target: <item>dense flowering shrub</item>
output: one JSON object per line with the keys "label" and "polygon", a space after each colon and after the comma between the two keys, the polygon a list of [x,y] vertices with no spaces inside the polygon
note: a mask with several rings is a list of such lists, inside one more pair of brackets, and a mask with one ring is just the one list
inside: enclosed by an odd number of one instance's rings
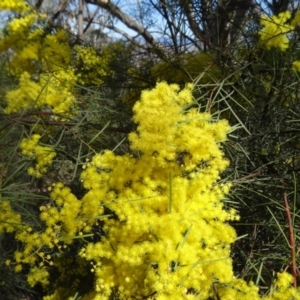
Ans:
{"label": "dense flowering shrub", "polygon": [[225,283],[233,277],[229,255],[230,245],[235,239],[234,230],[224,221],[237,219],[235,211],[225,211],[221,200],[229,189],[229,184],[217,183],[220,173],[227,165],[220,148],[220,143],[225,140],[226,134],[230,128],[226,121],[215,122],[209,114],[201,114],[195,109],[185,111],[183,107],[192,103],[192,95],[189,87],[179,91],[178,86],[159,83],[155,89],[143,92],[141,100],[134,107],[134,120],[139,124],[136,132],[129,135],[133,155],[117,156],[109,151],[102,154],[95,155],[82,174],[83,186],[89,190],[84,198],[88,197],[95,207],[101,204],[116,214],[115,218],[105,220],[103,229],[107,233],[100,242],[87,245],[81,252],[81,256],[94,262],[95,284],[99,299],[104,299],[109,296],[113,288],[117,288],[121,298],[136,296],[149,295],[155,292],[158,299],[177,298],[184,297],[189,289],[204,299],[211,294],[211,281],[216,278]]}
{"label": "dense flowering shrub", "polygon": [[[0,9],[7,10],[17,13],[18,17],[11,19],[6,26],[4,35],[0,42],[0,52],[5,52],[8,57],[6,68],[9,75],[15,77],[19,83],[15,89],[8,91],[5,97],[6,103],[4,113],[8,114],[17,113],[25,114],[29,111],[43,111],[51,121],[56,120],[68,120],[75,115],[80,108],[76,96],[78,85],[99,85],[103,82],[103,78],[112,72],[108,67],[113,55],[112,49],[103,49],[101,54],[94,49],[81,45],[70,47],[70,37],[65,30],[59,29],[48,30],[47,25],[47,16],[37,12],[23,1],[5,1],[0,4]],[[51,163],[55,155],[54,148],[48,153],[49,146],[42,149],[40,145],[33,151],[33,140],[36,140],[37,134],[21,143],[22,154],[37,159],[37,166],[28,170],[29,174],[36,177],[41,177]],[[39,116],[32,114],[32,121],[39,121]],[[38,133],[38,126],[33,133]]]}
{"label": "dense flowering shrub", "polygon": [[[87,161],[81,174],[81,180],[86,192],[81,198],[60,181],[49,187],[50,198],[39,207],[39,222],[22,221],[21,215],[13,211],[9,201],[0,199],[0,233],[12,234],[20,246],[14,253],[14,260],[5,263],[14,266],[15,272],[24,272],[31,287],[39,285],[43,288],[45,300],[73,299],[78,296],[82,299],[139,299],[207,299],[211,298],[230,299],[259,299],[258,286],[234,277],[230,249],[236,238],[236,233],[228,222],[240,219],[235,209],[225,208],[224,199],[229,192],[231,184],[221,179],[221,173],[229,166],[222,150],[222,145],[231,129],[227,121],[215,119],[212,115],[198,110],[192,96],[192,85],[187,85],[182,90],[175,84],[160,82],[151,90],[145,90],[133,109],[137,129],[129,134],[130,152],[124,155],[117,155],[112,151],[97,153]],[[46,33],[39,25],[45,17],[33,12],[22,1],[4,2],[0,8],[14,10],[25,14],[7,24],[8,33],[0,43],[1,51],[11,49],[14,54],[9,63],[9,73],[19,78],[19,87],[7,94],[6,114],[35,109],[50,109],[54,120],[63,120],[72,116],[77,105],[72,90],[77,83],[102,83],[97,75],[106,73],[98,67],[104,63],[93,49],[76,46],[73,53],[67,42],[68,37],[64,31],[58,30],[53,33]],[[36,166],[28,169],[30,176],[41,177],[47,170],[55,156],[54,148],[39,144],[40,134],[34,134],[19,143],[22,154],[36,160]],[[299,291],[291,287],[293,277],[286,273],[281,273],[266,299],[300,299]],[[286,44],[286,39],[281,39],[278,43]],[[72,63],[75,56],[79,65]]]}
{"label": "dense flowering shrub", "polygon": [[[138,125],[137,130],[129,135],[132,153],[119,156],[110,151],[95,155],[85,165],[81,177],[87,193],[79,200],[69,189],[61,183],[54,184],[51,189],[51,202],[40,207],[40,218],[44,225],[44,229],[38,232],[28,225],[16,231],[16,239],[23,243],[23,250],[15,253],[16,271],[21,271],[24,265],[33,265],[28,276],[28,281],[31,286],[41,283],[46,292],[50,285],[50,276],[56,269],[60,275],[54,283],[56,291],[44,299],[66,299],[76,294],[80,288],[82,277],[92,277],[95,287],[82,294],[83,299],[108,299],[112,293],[120,299],[146,296],[152,299],[207,299],[218,293],[222,299],[259,299],[257,286],[234,277],[230,255],[230,246],[236,238],[235,230],[226,222],[240,218],[233,209],[226,210],[222,200],[230,190],[230,183],[221,182],[220,175],[228,164],[222,152],[222,144],[231,128],[227,122],[214,120],[208,113],[201,113],[194,108],[188,109],[193,102],[190,84],[180,91],[178,86],[159,82],[155,89],[143,92],[141,99],[134,107],[134,120]],[[291,279],[288,275],[280,275],[274,295],[268,299],[278,299],[276,295],[297,295],[297,291],[290,287]],[[95,228],[101,229],[101,238],[97,241],[88,241],[75,249],[70,264],[66,264],[66,253],[71,250],[76,240],[95,235]],[[76,279],[71,286],[60,286],[60,282],[68,281],[68,273]],[[75,270],[67,270],[75,261],[80,262]]]}
{"label": "dense flowering shrub", "polygon": [[[72,49],[69,45],[69,37],[65,31],[61,30],[48,34],[42,28],[36,27],[36,23],[41,22],[45,22],[45,16],[33,12],[21,18],[12,20],[7,26],[7,35],[0,42],[0,51],[5,51],[8,49],[12,49],[14,53],[7,66],[9,73],[19,78],[19,87],[9,92],[6,97],[7,102],[6,113],[14,113],[30,109],[42,109],[49,108],[58,116],[67,117],[74,113],[76,109],[76,99],[72,91],[76,84],[100,84],[104,81],[100,80],[110,72],[107,68],[110,59],[110,55],[107,51],[105,57],[100,57],[96,51],[78,45]],[[72,59],[74,55],[76,59]]]}

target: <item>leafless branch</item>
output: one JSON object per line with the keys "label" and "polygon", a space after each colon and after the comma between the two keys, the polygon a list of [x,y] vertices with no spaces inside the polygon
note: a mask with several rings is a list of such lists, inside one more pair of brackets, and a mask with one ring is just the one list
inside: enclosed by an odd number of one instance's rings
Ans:
{"label": "leafless branch", "polygon": [[83,33],[85,33],[93,22],[94,19],[98,13],[100,9],[100,7],[97,7],[97,8],[94,12],[93,14],[89,19],[86,26],[85,27],[83,31]]}
{"label": "leafless branch", "polygon": [[146,30],[142,25],[138,23],[134,20],[117,6],[113,3],[108,0],[85,0],[87,4],[88,3],[96,5],[104,9],[105,9],[111,13],[111,15],[115,17],[122,22],[129,28],[135,31],[141,35],[147,42],[153,46],[158,47],[160,47],[159,46],[155,39],[151,34],[151,33]]}

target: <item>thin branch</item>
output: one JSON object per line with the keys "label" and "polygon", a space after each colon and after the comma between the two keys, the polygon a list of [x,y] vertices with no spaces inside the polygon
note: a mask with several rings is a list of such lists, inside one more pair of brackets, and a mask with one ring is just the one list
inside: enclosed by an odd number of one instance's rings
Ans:
{"label": "thin branch", "polygon": [[199,40],[203,42],[205,46],[211,46],[208,40],[204,37],[204,33],[203,32],[198,25],[198,23],[196,20],[195,12],[194,11],[193,4],[191,0],[187,0],[183,2],[182,7],[188,20],[188,22],[192,31]]}
{"label": "thin branch", "polygon": [[94,12],[91,18],[89,18],[89,19],[86,26],[85,27],[83,31],[83,33],[85,33],[93,22],[94,19],[98,13],[100,9],[100,7],[97,7],[97,8]]}
{"label": "thin branch", "polygon": [[[12,114],[10,115],[0,114],[0,119],[2,118],[6,118],[10,123],[11,124],[16,124],[16,122],[21,122],[19,123],[23,125],[38,124],[42,124],[54,126],[61,126],[69,129],[73,127],[75,123],[69,122],[65,122],[58,120],[54,120],[52,119],[55,114],[53,112],[49,111],[28,111],[30,112]],[[105,127],[105,130],[113,132],[130,133],[132,129],[130,128],[132,127],[106,127],[102,125],[100,124],[86,123],[84,126],[87,128],[91,127],[95,129],[101,130]],[[29,116],[42,116],[50,118],[48,120],[44,119],[36,119]]]}
{"label": "thin branch", "polygon": [[60,14],[64,11],[65,11],[66,7],[68,3],[68,1],[67,0],[63,0],[60,4],[58,9],[53,15],[51,19],[53,20],[51,21],[53,21],[58,18]]}
{"label": "thin branch", "polygon": [[40,7],[42,6],[44,0],[37,0],[35,6],[35,7],[37,10],[41,8]]}
{"label": "thin branch", "polygon": [[[116,27],[112,24],[105,24],[101,22],[97,22],[93,21],[90,19],[91,22],[89,23],[93,24],[97,24],[106,28],[112,30],[126,38],[129,41],[134,41],[134,38],[132,37],[124,31]],[[87,21],[87,19],[83,19],[86,21]],[[141,46],[142,48],[142,45]]]}
{"label": "thin branch", "polygon": [[162,0],[160,1],[162,8],[162,13],[160,10],[157,5],[154,4],[153,1],[151,1],[152,5],[160,12],[162,16],[166,19],[167,25],[169,29],[174,48],[175,54],[178,54],[179,52],[176,38],[176,34],[173,29],[173,23],[169,18],[167,7],[167,5],[164,0]]}
{"label": "thin branch", "polygon": [[159,48],[159,45],[151,34],[151,33],[147,31],[147,29],[140,24],[138,23],[134,20],[117,6],[113,3],[108,0],[85,0],[87,4],[88,3],[96,5],[110,12],[111,15],[115,17],[122,22],[129,28],[135,31],[141,35],[148,43],[157,48]]}
{"label": "thin branch", "polygon": [[78,0],[78,8],[79,6],[78,13],[78,39],[81,40],[83,39],[83,32],[84,34],[83,27],[83,0]]}
{"label": "thin branch", "polygon": [[296,253],[296,248],[294,235],[293,226],[292,215],[291,217],[290,209],[287,197],[287,193],[286,193],[283,180],[282,179],[281,183],[283,187],[283,196],[284,204],[286,212],[288,224],[289,234],[290,247],[291,255],[292,272],[293,278],[294,279],[293,284],[294,288],[297,288],[297,274]]}
{"label": "thin branch", "polygon": [[261,175],[262,173],[260,170],[259,172],[253,173],[239,178],[232,181],[233,183],[246,180],[247,179],[256,177]]}

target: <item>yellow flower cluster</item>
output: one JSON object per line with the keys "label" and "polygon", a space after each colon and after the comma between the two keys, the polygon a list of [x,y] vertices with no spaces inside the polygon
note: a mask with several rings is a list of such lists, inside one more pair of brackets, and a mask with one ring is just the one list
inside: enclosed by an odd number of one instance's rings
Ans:
{"label": "yellow flower cluster", "polygon": [[14,254],[15,261],[18,265],[18,266],[22,267],[22,264],[29,264],[31,265],[39,261],[42,268],[45,262],[50,263],[49,259],[42,250],[43,248],[47,247],[47,249],[53,249],[55,245],[59,242],[56,236],[58,231],[58,228],[52,228],[48,227],[44,232],[35,232],[31,227],[27,226],[25,229],[18,231],[16,235],[16,239],[21,242],[24,246],[22,251],[16,251]]}
{"label": "yellow flower cluster", "polygon": [[[68,43],[68,37],[67,33],[63,30],[58,30],[56,33],[51,35],[49,33],[44,39],[42,48],[43,62],[43,66],[46,71],[54,72],[59,71],[63,72],[68,70],[69,72],[73,69],[69,68],[72,54],[71,49]],[[72,80],[70,83],[70,88],[74,83],[76,78],[72,78]]]}
{"label": "yellow flower cluster", "polygon": [[20,227],[22,222],[21,221],[21,216],[13,211],[12,209],[9,201],[6,201],[0,200],[0,234],[7,232],[12,232],[17,231]]}
{"label": "yellow flower cluster", "polygon": [[[291,13],[288,11],[280,13],[278,16],[267,17],[265,16],[262,17],[260,23],[265,27],[259,31],[260,39],[265,42],[266,48],[269,49],[273,47],[278,48],[282,51],[285,51],[289,46],[289,42],[287,34],[295,29],[300,23],[300,12],[296,12],[294,18],[288,23],[291,18]],[[292,63],[292,69],[296,72],[300,72],[300,61],[298,60]]]}
{"label": "yellow flower cluster", "polygon": [[[15,271],[21,271],[23,263],[32,265],[36,264],[36,266],[32,268],[28,276],[28,283],[32,286],[36,285],[39,281],[42,285],[46,285],[50,282],[48,280],[49,274],[48,269],[44,266],[52,266],[57,264],[57,262],[53,262],[50,255],[44,252],[51,253],[55,249],[60,252],[62,248],[66,248],[68,244],[72,242],[75,235],[80,225],[83,226],[82,221],[76,220],[79,213],[80,203],[67,187],[60,183],[52,185],[52,189],[51,196],[55,203],[55,205],[46,204],[40,207],[41,213],[40,218],[46,225],[44,231],[38,232],[27,226],[23,226],[16,234],[16,240],[22,242],[23,246],[22,251],[16,251],[14,254],[16,264]],[[5,217],[9,220],[7,216]]]}
{"label": "yellow flower cluster", "polygon": [[[7,108],[3,111],[6,113],[14,113],[28,109],[34,109],[51,108],[53,112],[58,116],[68,116],[72,110],[72,106],[76,100],[71,90],[77,80],[74,70],[69,66],[72,54],[71,49],[67,43],[68,38],[65,32],[60,30],[55,34],[49,34],[44,38],[42,37],[44,33],[42,29],[37,29],[29,34],[29,29],[25,30],[21,30],[17,27],[20,32],[17,34],[17,29],[8,31],[11,33],[1,41],[0,46],[5,49],[10,45],[14,48],[15,54],[9,64],[9,70],[11,74],[19,77],[19,88],[9,91],[6,96]],[[15,19],[9,24],[11,28],[15,28],[14,23]],[[18,38],[18,42],[16,42],[15,38]]]}
{"label": "yellow flower cluster", "polygon": [[64,86],[61,83],[65,77],[72,78],[72,74],[62,73],[58,72],[55,74],[50,74],[41,76],[41,80],[38,82],[34,82],[31,78],[30,74],[24,71],[19,78],[19,87],[15,90],[9,91],[6,95],[7,106],[4,111],[6,113],[15,113],[22,110],[30,109],[51,108],[53,112],[58,116],[68,116],[72,105],[75,99],[71,92]]}
{"label": "yellow flower cluster", "polygon": [[50,108],[57,117],[61,119],[72,116],[75,112],[75,108],[76,100],[73,93],[73,89],[77,83],[84,84],[101,84],[103,81],[103,77],[110,73],[109,68],[109,62],[112,57],[112,53],[107,53],[98,55],[94,49],[77,46],[72,49],[69,44],[69,37],[65,30],[57,30],[53,33],[46,33],[44,29],[35,25],[44,23],[46,16],[38,13],[33,10],[28,10],[18,17],[11,20],[6,27],[6,35],[0,41],[0,52],[8,51],[10,58],[7,67],[8,72],[19,79],[19,87],[7,93],[6,98],[7,106],[4,113],[15,113],[24,110]]}
{"label": "yellow flower cluster", "polygon": [[16,35],[22,36],[23,33],[30,28],[38,18],[38,16],[37,14],[33,12],[28,14],[23,17],[19,18],[15,18],[7,25],[7,29],[10,35],[14,36],[12,35],[18,36]]}
{"label": "yellow flower cluster", "polygon": [[19,12],[24,12],[24,11],[28,10],[28,7],[24,0],[1,0],[0,5],[0,10],[9,10]]}
{"label": "yellow flower cluster", "polygon": [[85,47],[78,45],[73,48],[76,52],[76,56],[75,58],[77,62],[78,82],[82,84],[98,85],[103,83],[103,77],[111,74],[108,68],[104,67],[108,65],[111,54],[102,55],[98,54],[94,48],[90,47]]}
{"label": "yellow flower cluster", "polygon": [[20,148],[22,152],[22,154],[36,160],[36,164],[34,168],[30,167],[28,170],[28,174],[30,175],[38,178],[42,176],[42,174],[46,173],[47,171],[48,166],[52,164],[53,158],[54,158],[56,154],[53,148],[48,146],[44,146],[38,145],[39,139],[40,141],[41,136],[35,133],[32,137],[23,139],[20,144]]}
{"label": "yellow flower cluster", "polygon": [[215,284],[215,289],[218,294],[219,298],[223,300],[257,300],[261,299],[268,300],[289,300],[291,299],[296,300],[300,300],[300,288],[296,289],[292,287],[293,279],[292,275],[285,272],[277,274],[277,281],[271,289],[269,294],[261,298],[258,294],[258,287],[252,282],[247,284],[244,280],[240,279],[234,279],[226,284]]}
{"label": "yellow flower cluster", "polygon": [[229,282],[226,284],[215,284],[215,288],[218,295],[220,299],[225,300],[257,300],[261,299],[258,294],[258,287],[253,284],[255,283],[251,282],[247,284],[244,280],[240,279],[233,279],[233,280]]}
{"label": "yellow flower cluster", "polygon": [[296,61],[294,61],[292,65],[293,70],[297,72],[300,72],[300,61],[298,60]]}
{"label": "yellow flower cluster", "polygon": [[295,14],[295,15],[292,21],[291,20],[291,25],[295,27],[300,24],[300,11],[297,11]]}
{"label": "yellow flower cluster", "polygon": [[44,268],[33,267],[30,271],[28,275],[27,281],[31,287],[35,286],[37,283],[41,283],[44,287],[45,286],[49,284],[48,275],[49,277],[48,271]]}
{"label": "yellow flower cluster", "polygon": [[[78,215],[80,211],[81,203],[73,193],[72,195],[70,188],[66,187],[61,183],[53,184],[52,190],[50,196],[55,202],[57,206],[41,207],[42,212],[40,217],[47,225],[50,229],[53,225],[55,228],[59,228],[60,232],[59,235],[61,240],[62,240],[66,243],[71,243],[72,239],[76,234],[82,223],[77,220]],[[60,223],[60,226],[56,225],[56,223]]]}
{"label": "yellow flower cluster", "polygon": [[287,22],[291,17],[291,13],[288,11],[285,12],[281,13],[277,16],[269,17],[265,16],[262,17],[260,23],[264,28],[259,31],[260,39],[265,42],[266,48],[269,49],[273,47],[278,47],[281,51],[285,51],[289,46],[289,41],[286,34],[290,32],[295,28],[292,24],[288,24]]}
{"label": "yellow flower cluster", "polygon": [[[54,251],[61,251],[66,248],[73,242],[75,238],[79,238],[83,235],[83,231],[91,232],[91,226],[97,223],[96,218],[101,218],[103,211],[99,206],[99,200],[96,198],[92,199],[88,197],[80,201],[71,193],[70,189],[61,183],[52,184],[50,196],[54,203],[40,206],[40,219],[45,224],[45,228],[39,232],[35,231],[30,227],[23,228],[18,231],[15,238],[22,243],[23,247],[22,251],[16,251],[14,255],[16,264],[16,270],[21,271],[24,264],[37,265],[29,271],[28,282],[32,287],[39,282],[43,285],[48,285],[49,271],[45,266],[54,266],[60,271],[60,280],[64,280],[72,274],[83,276],[87,269],[85,265],[86,261],[79,257],[75,258],[77,262],[81,262],[76,270],[69,270],[64,263],[65,259],[59,257],[53,262],[50,255],[46,255],[45,252],[50,253]],[[78,281],[72,289],[75,292],[78,285]],[[97,201],[98,209],[94,208]],[[61,294],[66,292],[61,291]]]}
{"label": "yellow flower cluster", "polygon": [[300,288],[296,289],[292,287],[293,279],[292,275],[285,272],[277,274],[277,278],[276,287],[270,298],[266,298],[266,299],[279,300],[287,300],[291,299],[298,300],[300,299]]}
{"label": "yellow flower cluster", "polygon": [[221,282],[229,282],[233,277],[230,255],[230,245],[236,237],[234,229],[225,222],[239,218],[234,210],[225,211],[221,200],[229,190],[230,184],[223,185],[218,183],[220,172],[224,170],[228,164],[223,155],[220,142],[225,140],[230,127],[226,121],[215,122],[209,114],[202,114],[193,109],[185,111],[184,107],[192,103],[191,85],[180,91],[178,86],[159,83],[154,90],[143,92],[141,99],[134,107],[134,119],[138,124],[137,132],[130,134],[129,138],[134,155],[117,156],[111,151],[95,155],[82,174],[83,185],[89,190],[85,196],[91,199],[97,195],[97,201],[115,213],[118,217],[105,220],[104,230],[108,234],[98,243],[91,243],[82,249],[81,256],[88,260],[94,261],[95,287],[97,294],[94,299],[108,299],[112,289],[118,288],[120,299],[150,295],[155,292],[155,299],[182,299],[188,296],[187,291],[194,290],[194,297],[205,299],[212,295],[211,284],[216,277]]}
{"label": "yellow flower cluster", "polygon": [[[24,45],[25,44],[26,45],[28,34],[34,23],[37,19],[38,15],[34,12],[29,11],[28,13],[24,14],[24,16],[17,18],[12,19],[7,25],[7,33],[0,41],[0,50],[1,52],[11,48],[16,48],[16,50],[20,50],[21,49],[15,46],[20,46],[20,44]],[[34,54],[36,51],[35,49]],[[37,31],[40,32],[40,30]]]}

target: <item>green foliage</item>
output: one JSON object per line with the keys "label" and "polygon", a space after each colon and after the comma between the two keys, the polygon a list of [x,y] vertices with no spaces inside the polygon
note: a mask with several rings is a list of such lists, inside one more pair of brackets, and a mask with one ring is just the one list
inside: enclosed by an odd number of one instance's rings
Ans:
{"label": "green foliage", "polygon": [[[242,131],[237,132],[237,140],[242,148],[233,148],[229,149],[236,182],[236,189],[232,194],[234,201],[239,202],[239,207],[242,223],[234,225],[239,235],[248,236],[234,244],[235,267],[246,280],[253,280],[266,289],[272,281],[274,273],[283,269],[288,269],[293,275],[297,285],[297,273],[292,267],[298,265],[297,248],[299,237],[297,226],[299,215],[299,209],[296,205],[296,201],[299,190],[299,176],[298,145],[299,135],[295,125],[299,117],[299,77],[292,64],[298,59],[298,47],[295,32],[290,32],[286,36],[290,38],[289,45],[283,52],[281,47],[273,47],[268,50],[268,44],[251,44],[248,48],[244,47],[239,53],[244,55],[238,59],[241,63],[237,65],[239,76],[233,86],[232,99],[238,102],[232,102],[232,107],[252,135],[248,135]],[[291,215],[287,216],[287,210]]]}

